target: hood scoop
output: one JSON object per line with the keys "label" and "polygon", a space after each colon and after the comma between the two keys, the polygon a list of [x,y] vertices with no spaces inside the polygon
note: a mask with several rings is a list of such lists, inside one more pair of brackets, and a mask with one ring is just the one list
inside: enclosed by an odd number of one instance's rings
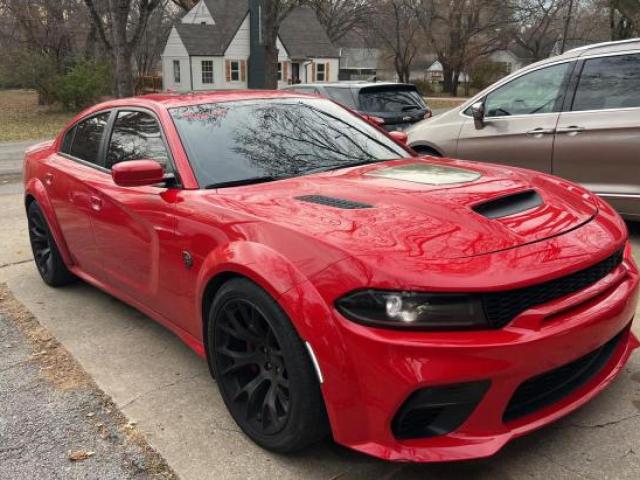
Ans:
{"label": "hood scoop", "polygon": [[527,211],[542,205],[543,201],[539,194],[534,190],[529,190],[505,196],[476,205],[472,207],[475,212],[489,219],[497,219],[513,215]]}
{"label": "hood scoop", "polygon": [[372,205],[349,200],[320,195],[307,195],[295,197],[295,199],[304,202],[313,203],[336,208],[348,210],[373,208]]}

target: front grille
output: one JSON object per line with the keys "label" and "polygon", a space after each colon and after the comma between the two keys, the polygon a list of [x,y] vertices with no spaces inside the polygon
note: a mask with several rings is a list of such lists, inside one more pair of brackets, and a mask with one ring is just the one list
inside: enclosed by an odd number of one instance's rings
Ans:
{"label": "front grille", "polygon": [[570,363],[532,378],[520,385],[512,397],[503,415],[503,421],[507,422],[531,414],[564,398],[593,378],[606,365],[624,333],[622,332],[604,345],[598,349]]}
{"label": "front grille", "polygon": [[595,283],[609,274],[622,262],[624,250],[620,250],[606,259],[590,267],[567,276],[532,286],[514,290],[483,294],[483,299],[486,316],[491,326],[495,328],[500,328],[506,325],[519,314],[528,309],[579,291]]}

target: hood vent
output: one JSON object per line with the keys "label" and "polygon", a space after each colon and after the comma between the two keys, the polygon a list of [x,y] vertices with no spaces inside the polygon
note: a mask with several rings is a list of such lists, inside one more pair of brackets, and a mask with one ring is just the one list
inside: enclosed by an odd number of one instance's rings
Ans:
{"label": "hood vent", "polygon": [[336,198],[320,195],[306,195],[295,197],[295,199],[306,202],[319,204],[336,208],[349,210],[354,209],[364,209],[371,208],[374,206],[367,204],[344,199]]}
{"label": "hood vent", "polygon": [[472,207],[475,212],[487,218],[496,219],[520,213],[525,211],[530,210],[543,204],[543,200],[537,192],[533,190],[528,190],[514,194],[505,196],[500,198],[476,205]]}

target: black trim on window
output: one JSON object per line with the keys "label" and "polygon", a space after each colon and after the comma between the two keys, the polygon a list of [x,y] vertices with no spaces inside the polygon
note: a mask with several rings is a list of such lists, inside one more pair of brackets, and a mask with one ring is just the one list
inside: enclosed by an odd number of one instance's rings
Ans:
{"label": "black trim on window", "polygon": [[585,61],[584,59],[579,59],[575,64],[569,84],[567,90],[563,107],[561,111],[566,112],[572,111],[573,105],[581,75],[584,67]]}

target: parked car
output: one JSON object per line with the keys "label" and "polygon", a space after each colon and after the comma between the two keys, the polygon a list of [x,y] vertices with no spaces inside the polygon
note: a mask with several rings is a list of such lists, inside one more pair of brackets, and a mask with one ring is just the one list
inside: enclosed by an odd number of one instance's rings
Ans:
{"label": "parked car", "polygon": [[341,83],[301,84],[284,87],[281,90],[292,90],[297,92],[318,95],[331,99],[366,116],[370,117],[383,128],[389,131],[402,131],[416,123],[432,116],[432,112],[418,91],[415,85],[398,83],[344,82]]}
{"label": "parked car", "polygon": [[396,461],[440,461],[484,457],[494,453],[511,439],[546,425],[585,404],[618,376],[638,342],[630,330],[638,295],[639,272],[632,258],[624,222],[606,203],[580,186],[549,175],[479,163],[420,157],[361,117],[327,99],[286,92],[247,91],[153,96],[105,102],[79,114],[54,140],[31,148],[25,156],[24,175],[28,229],[36,267],[44,282],[57,288],[79,278],[130,304],[167,327],[209,363],[226,406],[242,431],[263,447],[284,453],[303,448],[330,433],[339,443],[371,455]]}
{"label": "parked car", "polygon": [[499,163],[529,168],[554,174],[579,183],[603,197],[627,218],[640,220],[640,39],[586,46],[523,68],[480,93],[459,107],[417,125],[408,131],[410,145],[421,153]]}

